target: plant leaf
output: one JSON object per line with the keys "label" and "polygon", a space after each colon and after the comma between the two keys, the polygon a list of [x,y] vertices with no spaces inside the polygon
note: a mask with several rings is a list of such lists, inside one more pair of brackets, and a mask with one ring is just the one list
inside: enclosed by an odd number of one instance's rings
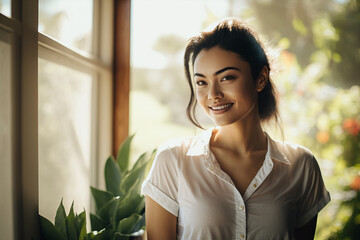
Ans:
{"label": "plant leaf", "polygon": [[78,239],[81,240],[86,240],[87,238],[86,220],[86,214],[85,209],[83,212],[76,216],[76,226],[77,232],[79,236]]}
{"label": "plant leaf", "polygon": [[138,214],[132,214],[130,217],[122,219],[119,223],[117,227],[117,231],[121,233],[122,234],[128,234],[132,233],[132,231],[135,225],[140,221],[142,216]]}
{"label": "plant leaf", "polygon": [[138,195],[134,197],[124,198],[117,210],[117,214],[116,219],[119,220],[123,219],[130,216],[133,213],[138,213],[138,207],[144,200],[142,196]]}
{"label": "plant leaf", "polygon": [[141,214],[145,208],[145,198],[142,196],[141,195],[139,199],[142,199],[140,200],[138,205],[134,211],[134,213],[136,213]]}
{"label": "plant leaf", "polygon": [[145,228],[145,213],[143,213],[141,217],[140,221],[138,221],[136,225],[133,228],[131,232],[138,232],[140,230]]}
{"label": "plant leaf", "polygon": [[40,215],[40,229],[42,237],[46,240],[65,240],[64,236],[63,238],[59,230],[47,219]]}
{"label": "plant leaf", "polygon": [[123,143],[121,145],[118,151],[118,153],[116,157],[116,161],[117,161],[119,168],[120,166],[121,173],[123,173],[128,170],[129,164],[129,155],[131,143],[132,140],[135,135],[130,135],[132,136],[127,137]]}
{"label": "plant leaf", "polygon": [[98,210],[102,207],[114,197],[114,196],[111,192],[103,191],[93,187],[90,187],[92,195],[95,201],[96,211],[97,214],[98,212]]}
{"label": "plant leaf", "polygon": [[124,218],[128,217],[136,211],[138,210],[138,206],[140,205],[144,198],[144,197],[140,195],[139,191],[139,187],[141,183],[138,179],[135,183],[127,193],[121,200],[118,208],[116,214],[116,218],[118,222]]}
{"label": "plant leaf", "polygon": [[130,234],[122,234],[118,232],[115,232],[115,234],[112,240],[129,240],[131,236]]}
{"label": "plant leaf", "polygon": [[78,236],[76,229],[75,217],[74,213],[73,208],[74,203],[72,203],[69,214],[66,219],[65,221],[66,227],[67,236],[67,240],[78,240]]}
{"label": "plant leaf", "polygon": [[92,231],[99,231],[105,228],[106,226],[102,219],[96,215],[95,215],[91,213],[90,212],[90,217],[91,227]]}
{"label": "plant leaf", "polygon": [[60,233],[64,239],[66,236],[66,228],[65,224],[66,214],[63,204],[63,200],[62,199],[57,210],[55,220],[55,226],[58,230],[59,228]]}
{"label": "plant leaf", "polygon": [[[116,210],[120,201],[120,198],[118,197],[116,198],[114,198],[102,207],[99,211],[98,215],[100,218],[104,223],[107,226],[111,224],[113,224],[114,218],[115,213],[116,215]],[[113,225],[114,229],[116,226],[117,225]]]}
{"label": "plant leaf", "polygon": [[147,152],[146,152],[141,155],[140,156],[135,163],[132,169],[133,170],[140,166],[140,165],[146,161],[148,161],[148,159],[150,159],[149,153]]}
{"label": "plant leaf", "polygon": [[142,164],[146,161],[147,162],[152,162],[152,161],[156,154],[156,149],[154,149],[151,153],[147,152],[143,153],[138,159],[135,163],[133,167],[133,170],[140,166]]}
{"label": "plant leaf", "polygon": [[136,168],[126,174],[123,178],[120,184],[120,192],[123,194],[127,193],[137,180],[138,180],[141,182],[142,182],[145,176],[145,170],[146,172],[148,162],[144,162]]}
{"label": "plant leaf", "polygon": [[121,172],[119,167],[112,156],[110,156],[107,160],[105,166],[104,172],[105,178],[106,187],[107,191],[112,192],[115,196],[119,196],[120,194],[119,187],[121,179]]}

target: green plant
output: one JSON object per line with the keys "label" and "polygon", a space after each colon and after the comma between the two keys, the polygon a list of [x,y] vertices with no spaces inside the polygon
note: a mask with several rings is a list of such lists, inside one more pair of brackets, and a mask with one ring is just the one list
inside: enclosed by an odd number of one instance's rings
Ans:
{"label": "green plant", "polygon": [[86,217],[85,210],[81,213],[79,215],[75,215],[73,209],[73,203],[67,216],[63,205],[61,201],[56,214],[55,221],[55,225],[53,224],[47,219],[40,215],[40,221],[41,235],[43,239],[48,240],[86,240],[91,238],[87,235],[86,226]]}
{"label": "green plant", "polygon": [[[131,170],[129,168],[129,157],[130,147],[133,136],[129,136],[119,149],[116,159],[112,156],[107,159],[104,171],[106,187],[106,191],[91,187],[91,191],[95,201],[96,209],[95,214],[90,213],[91,226],[93,231],[99,231],[99,236],[105,236],[100,239],[127,239],[134,234],[145,227],[145,221],[144,212],[145,206],[144,197],[140,195],[140,188],[150,164],[153,158],[155,151],[150,154],[146,153],[142,154],[135,163]],[[110,238],[106,236],[114,236]]]}
{"label": "green plant", "polygon": [[129,155],[131,142],[134,135],[127,138],[120,147],[116,159],[111,155],[107,160],[104,169],[104,174],[106,186],[106,191],[101,190],[94,187],[90,187],[95,203],[95,214],[90,213],[90,217],[92,232],[87,233],[86,228],[86,218],[85,210],[78,215],[74,215],[73,204],[67,217],[61,200],[57,211],[54,224],[42,216],[40,216],[40,223],[42,239],[49,240],[127,240],[141,232],[145,227],[145,206],[144,197],[140,193],[141,185],[148,171],[155,154],[155,150],[150,153],[145,153],[140,156],[131,169],[129,168],[130,162]]}

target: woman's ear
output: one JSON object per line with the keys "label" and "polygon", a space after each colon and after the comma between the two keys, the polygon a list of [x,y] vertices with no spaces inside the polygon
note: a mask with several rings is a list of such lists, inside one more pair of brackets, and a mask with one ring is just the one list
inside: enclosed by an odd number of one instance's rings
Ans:
{"label": "woman's ear", "polygon": [[259,92],[263,90],[267,84],[269,79],[269,70],[267,66],[264,66],[259,75],[257,81],[256,86],[256,90]]}

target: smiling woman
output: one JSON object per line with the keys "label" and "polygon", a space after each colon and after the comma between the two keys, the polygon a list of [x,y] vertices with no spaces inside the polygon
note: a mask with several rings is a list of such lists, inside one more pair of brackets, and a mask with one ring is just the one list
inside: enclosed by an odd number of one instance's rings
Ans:
{"label": "smiling woman", "polygon": [[310,150],[298,145],[274,140],[262,128],[261,123],[277,116],[277,104],[274,87],[270,75],[271,67],[266,53],[255,32],[237,18],[222,20],[215,28],[208,32],[203,32],[190,39],[185,51],[184,61],[185,71],[191,93],[187,112],[190,119],[196,126],[201,127],[196,120],[194,108],[197,102],[217,127],[206,130],[198,136],[179,139],[163,144],[159,149],[151,170],[142,187],[142,192],[146,197],[146,218],[148,239],[309,239],[313,239],[316,226],[317,214],[330,200],[330,196],[324,185],[318,164]]}
{"label": "smiling woman", "polygon": [[230,124],[247,116],[254,108],[257,104],[256,99],[257,93],[254,87],[249,64],[243,60],[236,54],[232,52],[224,50],[219,47],[212,47],[211,49],[202,51],[197,55],[194,65],[194,78],[196,85],[196,97],[205,113],[218,125],[225,124]]}

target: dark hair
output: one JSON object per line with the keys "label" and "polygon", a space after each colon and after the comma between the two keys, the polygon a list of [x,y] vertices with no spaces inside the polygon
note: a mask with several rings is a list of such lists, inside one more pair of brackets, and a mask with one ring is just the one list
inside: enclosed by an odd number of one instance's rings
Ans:
{"label": "dark hair", "polygon": [[[194,87],[192,82],[191,69],[198,54],[204,49],[209,49],[218,45],[221,48],[238,54],[241,58],[249,63],[253,80],[256,81],[262,69],[266,66],[268,68],[270,76],[270,62],[265,50],[256,33],[238,19],[232,18],[221,21],[213,30],[206,32],[202,32],[198,35],[190,38],[184,54],[184,61],[185,73],[191,92],[190,99],[186,111],[188,117],[193,124],[201,128],[202,128],[195,116],[195,109],[197,102],[196,98],[194,95]],[[275,117],[276,121],[278,120],[278,113],[276,95],[275,89],[269,76],[268,82],[263,90],[258,93],[258,110],[260,118],[263,121],[268,120]]]}

